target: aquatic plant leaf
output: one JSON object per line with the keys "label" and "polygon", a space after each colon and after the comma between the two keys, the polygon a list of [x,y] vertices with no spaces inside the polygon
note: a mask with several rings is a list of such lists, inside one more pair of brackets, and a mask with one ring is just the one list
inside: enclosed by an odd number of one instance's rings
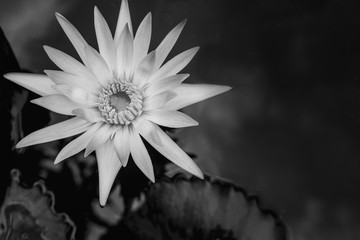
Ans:
{"label": "aquatic plant leaf", "polygon": [[203,180],[192,178],[187,178],[181,175],[177,175],[172,178],[166,178],[152,185],[143,193],[141,197],[134,201],[131,208],[124,218],[123,223],[126,226],[140,239],[145,240],[159,240],[163,239],[170,240],[184,239],[195,240],[211,240],[222,239],[233,240],[237,239],[256,240],[283,240],[287,239],[287,230],[285,225],[282,221],[274,212],[262,209],[259,204],[258,198],[250,195],[240,188],[231,183],[218,179],[207,177]]}
{"label": "aquatic plant leaf", "polygon": [[14,239],[59,240],[63,240],[74,239],[75,230],[75,226],[66,214],[60,214],[54,211],[54,197],[52,193],[47,191],[43,182],[37,182],[30,188],[26,188],[20,185],[20,174],[18,170],[11,170],[12,180],[11,184],[7,191],[5,198],[0,211],[0,239],[10,240]]}
{"label": "aquatic plant leaf", "polygon": [[13,71],[20,71],[20,68],[17,62],[14,54],[1,28],[0,29],[0,62],[1,60],[0,69],[0,103],[1,101],[0,109],[2,113],[2,117],[0,121],[2,127],[1,129],[3,133],[1,136],[1,138],[3,145],[2,150],[6,151],[10,151],[18,140],[23,137],[20,114],[20,111],[24,104],[27,97],[27,93],[18,86],[14,84],[7,81],[3,78],[3,74]]}

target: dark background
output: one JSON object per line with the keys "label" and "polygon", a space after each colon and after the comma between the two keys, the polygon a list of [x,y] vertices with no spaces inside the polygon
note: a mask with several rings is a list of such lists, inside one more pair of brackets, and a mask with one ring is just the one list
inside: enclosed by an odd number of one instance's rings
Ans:
{"label": "dark background", "polygon": [[[195,153],[200,166],[205,172],[232,180],[241,186],[260,195],[265,206],[276,209],[290,226],[294,239],[360,239],[360,195],[359,191],[360,173],[360,69],[360,5],[355,1],[343,0],[315,1],[275,0],[229,1],[207,0],[129,0],[134,29],[150,10],[153,15],[153,31],[151,49],[155,48],[170,29],[186,17],[189,21],[170,55],[174,55],[194,46],[202,47],[196,57],[183,72],[190,72],[191,76],[187,81],[193,83],[198,82],[229,85],[234,88],[229,92],[185,109],[187,113],[200,122],[198,127],[182,130],[179,144],[187,151]],[[56,20],[53,12],[60,12],[75,25],[92,46],[96,46],[93,18],[93,7],[97,4],[114,33],[120,0],[15,0],[0,0],[0,23],[22,68],[37,72],[56,68],[43,51],[42,46],[49,45],[75,56],[75,52]]]}

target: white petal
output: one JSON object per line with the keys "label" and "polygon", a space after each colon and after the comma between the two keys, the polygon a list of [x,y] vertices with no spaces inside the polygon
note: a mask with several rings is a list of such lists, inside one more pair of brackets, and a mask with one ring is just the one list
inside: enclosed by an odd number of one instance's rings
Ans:
{"label": "white petal", "polygon": [[4,77],[21,86],[33,92],[42,96],[53,94],[56,94],[56,92],[51,86],[55,83],[45,75],[43,74],[21,73],[8,73],[3,76]]}
{"label": "white petal", "polygon": [[191,60],[195,55],[199,49],[199,47],[194,47],[177,55],[165,64],[156,72],[152,75],[149,81],[151,82],[156,81],[169,76],[174,75],[181,71]]}
{"label": "white petal", "polygon": [[142,60],[138,65],[134,73],[133,79],[133,83],[139,86],[140,87],[148,82],[149,78],[153,72],[154,70],[154,65],[156,57],[154,51],[153,51],[150,53],[145,57]]}
{"label": "white petal", "polygon": [[144,96],[146,97],[155,95],[165,91],[174,89],[178,87],[182,82],[190,76],[189,74],[179,74],[171,76],[170,76],[160,80],[153,83],[148,83],[148,85],[144,90]]}
{"label": "white petal", "polygon": [[[147,124],[147,127],[140,127],[136,126],[136,128],[140,133],[146,140],[148,142],[159,152],[164,156],[177,165],[185,170],[202,179],[203,175],[201,171],[191,158],[187,154],[167,135],[155,124],[149,121],[145,120],[142,124]],[[152,131],[156,131],[159,136],[161,140],[161,145],[155,142],[151,136],[149,136],[148,131],[142,131],[142,129],[149,129],[150,127]]]}
{"label": "white petal", "polygon": [[176,94],[172,91],[168,91],[152,96],[150,96],[144,99],[143,107],[143,111],[145,111],[162,108],[164,105],[172,99],[176,97]]}
{"label": "white petal", "polygon": [[92,138],[96,130],[100,127],[101,123],[95,123],[84,133],[66,145],[58,154],[54,162],[54,164],[56,164],[64,160],[65,159],[74,155],[85,149],[89,142]]}
{"label": "white petal", "polygon": [[51,60],[61,69],[65,72],[71,73],[79,76],[90,81],[95,83],[97,81],[96,80],[93,74],[81,63],[72,57],[59,50],[52,48],[48,46],[44,46],[44,49]]}
{"label": "white petal", "polygon": [[113,76],[111,71],[109,67],[103,58],[96,50],[89,46],[86,46],[84,49],[87,59],[89,67],[95,76],[98,81],[103,87],[107,87],[108,83],[113,79]]}
{"label": "white petal", "polygon": [[133,56],[133,38],[129,30],[128,25],[126,25],[120,36],[117,47],[117,71],[118,77],[129,77],[131,73],[132,62]]}
{"label": "white petal", "polygon": [[138,132],[134,129],[130,130],[129,138],[130,152],[135,163],[142,172],[153,182],[155,182],[153,167],[150,157],[144,144],[142,141],[140,136]]}
{"label": "white petal", "polygon": [[46,142],[48,142],[68,137],[76,135],[83,132],[87,130],[91,124],[81,119],[74,117],[59,123],[43,128],[32,133],[27,136],[20,141],[16,146],[18,148],[29,146]]}
{"label": "white petal", "polygon": [[97,104],[97,99],[96,95],[92,94],[93,93],[88,92],[81,88],[75,87],[68,85],[62,84],[60,85],[53,85],[52,87],[59,93],[63,94],[69,98],[73,101],[82,104],[92,106],[96,106]]}
{"label": "white petal", "polygon": [[163,107],[165,109],[176,110],[204,100],[208,98],[212,97],[227,91],[232,88],[228,86],[219,85],[205,84],[182,84],[177,88],[173,90],[177,94],[176,97],[166,103]]}
{"label": "white petal", "polygon": [[170,110],[166,110],[160,109],[162,110],[156,110],[146,111],[146,113],[142,116],[149,120],[159,125],[172,128],[180,128],[185,127],[196,126],[199,124],[196,121],[187,115],[181,112],[177,111]]}
{"label": "white petal", "polygon": [[105,205],[109,195],[111,188],[116,177],[121,167],[121,163],[118,158],[112,145],[111,141],[109,141],[102,146],[100,146],[96,151],[96,156],[98,165],[99,179],[99,191],[100,205],[103,206]]}
{"label": "white petal", "polygon": [[149,137],[149,139],[150,137],[152,142],[156,142],[156,144],[161,146],[162,144],[160,137],[157,132],[152,126],[147,119],[142,116],[137,118],[136,119],[133,123],[133,124],[135,128],[141,135],[145,135]]}
{"label": "white petal", "polygon": [[84,105],[71,101],[69,98],[61,94],[54,94],[31,100],[31,103],[33,103],[45,108],[49,110],[60,114],[69,115],[74,115],[72,111],[77,108],[84,107]]}
{"label": "white petal", "polygon": [[111,135],[112,129],[110,125],[105,123],[98,129],[91,140],[86,147],[84,155],[86,157],[92,152],[98,148],[102,145],[105,144],[106,141],[110,139]]}
{"label": "white petal", "polygon": [[81,107],[83,108],[78,108],[73,110],[72,113],[76,115],[76,116],[85,120],[89,122],[104,122],[105,120],[103,116],[101,114],[98,108],[94,107],[96,108]]}
{"label": "white petal", "polygon": [[111,32],[107,23],[97,7],[94,8],[94,12],[95,18],[94,16],[96,35],[100,54],[104,59],[109,67],[113,70],[115,70],[116,62],[115,46]]}
{"label": "white petal", "polygon": [[84,46],[88,45],[82,36],[74,26],[64,17],[60,14],[56,12],[56,17],[58,21],[65,33],[68,37],[74,47],[85,65],[87,66],[86,56],[84,50]]}
{"label": "white petal", "polygon": [[155,68],[158,69],[164,61],[173,47],[177,40],[184,26],[185,26],[186,20],[183,20],[183,21],[173,28],[167,35],[159,45],[156,49],[156,59]]}
{"label": "white petal", "polygon": [[149,48],[151,36],[151,25],[152,17],[151,13],[148,13],[139,26],[136,33],[134,40],[134,48],[133,65],[136,69],[136,67],[143,58],[147,55]]}
{"label": "white petal", "polygon": [[89,80],[74,74],[61,71],[51,70],[45,70],[46,75],[56,84],[64,84],[78,87],[93,93],[95,94],[98,92],[99,84],[96,82],[89,81]]}
{"label": "white petal", "polygon": [[120,160],[123,166],[125,167],[127,164],[130,152],[129,139],[129,131],[127,126],[123,126],[125,127],[119,128],[114,137],[113,140],[114,147],[118,157]]}
{"label": "white petal", "polygon": [[114,38],[115,44],[118,44],[120,37],[121,34],[127,23],[129,30],[129,31],[131,34],[132,37],[133,35],[133,31],[132,27],[131,18],[129,10],[128,2],[127,0],[123,0],[121,4],[116,29]]}

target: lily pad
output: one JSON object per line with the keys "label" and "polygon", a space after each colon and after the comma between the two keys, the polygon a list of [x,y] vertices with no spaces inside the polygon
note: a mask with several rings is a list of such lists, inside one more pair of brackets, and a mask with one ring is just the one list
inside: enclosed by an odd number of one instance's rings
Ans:
{"label": "lily pad", "polygon": [[12,181],[10,186],[7,191],[5,198],[0,211],[0,239],[5,239],[9,240],[14,239],[30,239],[45,240],[49,239],[54,240],[63,240],[74,239],[75,230],[75,226],[66,214],[60,214],[54,211],[54,197],[52,193],[46,190],[46,188],[42,181],[37,182],[30,188],[26,188],[20,185],[20,174],[18,170],[11,170]]}
{"label": "lily pad", "polygon": [[123,220],[123,224],[128,228],[140,239],[145,240],[175,240],[179,239],[184,240],[218,240],[222,239],[231,240],[235,239],[250,240],[283,240],[288,239],[288,233],[285,225],[278,215],[271,211],[262,209],[256,196],[250,195],[241,188],[231,183],[218,179],[207,177],[203,180],[195,178],[188,178],[181,175],[177,175],[171,178],[166,178],[152,185],[134,202]]}

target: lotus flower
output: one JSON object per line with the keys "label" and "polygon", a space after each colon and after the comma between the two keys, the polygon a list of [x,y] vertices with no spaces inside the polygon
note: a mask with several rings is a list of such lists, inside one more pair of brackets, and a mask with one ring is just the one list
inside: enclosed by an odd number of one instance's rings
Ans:
{"label": "lotus flower", "polygon": [[165,59],[177,40],[186,22],[183,21],[173,28],[155,50],[148,53],[151,35],[151,12],[145,16],[134,36],[127,0],[123,0],[121,6],[115,33],[113,36],[104,18],[96,7],[94,8],[96,34],[99,52],[90,46],[74,26],[61,15],[56,12],[56,18],[81,58],[81,63],[63,52],[47,46],[43,47],[50,58],[61,70],[45,70],[46,75],[22,73],[7,73],[6,78],[42,96],[31,102],[54,112],[71,116],[68,120],[43,128],[28,135],[17,144],[19,148],[69,137],[81,134],[62,149],[57,156],[55,164],[85,149],[85,156],[95,151],[98,163],[100,204],[105,205],[114,180],[120,168],[126,166],[130,153],[136,165],[151,181],[155,181],[152,162],[143,142],[141,136],[164,156],[185,170],[202,179],[203,173],[193,161],[158,125],[173,128],[188,127],[198,125],[197,121],[177,110],[229,90],[228,86],[201,84],[188,84],[182,83],[190,74],[178,74],[192,59],[199,48],[194,47],[179,54],[164,64]]}

